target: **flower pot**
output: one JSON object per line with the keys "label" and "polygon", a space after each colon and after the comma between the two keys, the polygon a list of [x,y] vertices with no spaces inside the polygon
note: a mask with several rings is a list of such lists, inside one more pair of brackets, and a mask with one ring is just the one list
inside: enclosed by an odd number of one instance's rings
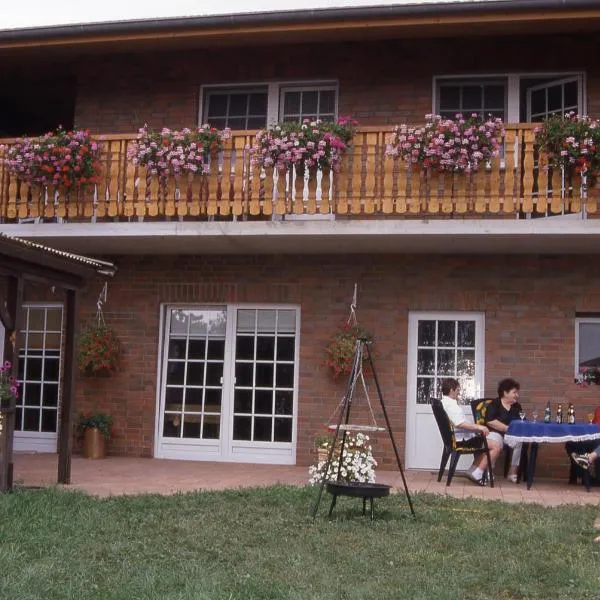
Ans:
{"label": "flower pot", "polygon": [[106,457],[106,439],[100,430],[96,428],[88,428],[84,430],[83,443],[83,457],[91,459],[102,459]]}

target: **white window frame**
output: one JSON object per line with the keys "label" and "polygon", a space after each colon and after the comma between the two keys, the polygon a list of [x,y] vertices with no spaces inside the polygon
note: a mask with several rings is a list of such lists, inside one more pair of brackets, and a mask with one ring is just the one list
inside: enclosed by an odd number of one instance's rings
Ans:
{"label": "white window frame", "polygon": [[587,114],[587,75],[585,71],[553,71],[549,72],[518,72],[496,73],[437,75],[432,78],[432,113],[437,114],[438,108],[439,82],[451,80],[456,81],[458,85],[472,81],[505,80],[507,89],[506,98],[506,114],[505,123],[520,123],[520,93],[521,79],[538,78],[550,78],[554,77],[558,80],[579,78],[580,84],[579,90],[580,114]]}
{"label": "white window frame", "polygon": [[[57,408],[56,406],[57,419],[56,432],[26,431],[17,428],[15,422],[14,442],[13,447],[15,451],[33,451],[43,453],[54,453],[57,449],[58,434],[62,404],[63,355],[64,335],[64,327],[65,311],[64,304],[60,302],[27,302],[23,304],[23,309],[61,309],[60,338],[59,369],[57,395]],[[26,322],[23,329],[18,333],[25,332],[29,332],[28,322]],[[43,333],[47,333],[46,323],[45,322]],[[39,383],[44,383],[42,378]],[[20,397],[20,403],[24,399]]]}
{"label": "white window frame", "polygon": [[267,126],[272,126],[279,122],[282,114],[282,91],[294,89],[299,91],[322,90],[334,89],[336,95],[335,104],[335,117],[338,117],[339,95],[339,84],[337,80],[328,79],[326,80],[292,80],[260,81],[240,82],[216,84],[205,84],[200,86],[200,95],[198,113],[198,124],[204,123],[205,103],[205,96],[207,92],[219,90],[230,92],[240,89],[267,88]]}
{"label": "white window frame", "polygon": [[580,324],[600,324],[600,317],[577,317],[575,320],[575,341],[574,364],[574,376],[576,379],[579,374],[579,352],[580,330]]}
{"label": "white window frame", "polygon": [[[325,91],[333,91],[335,95],[333,115],[333,119],[337,118],[338,112],[339,94],[337,85],[314,85],[310,86],[304,85],[289,85],[283,86],[280,87],[279,110],[279,120],[282,121],[284,117],[284,98],[286,92],[305,92],[316,91],[320,92]],[[321,118],[319,115],[317,118]]]}
{"label": "white window frame", "polygon": [[[156,383],[154,457],[189,460],[273,464],[296,464],[298,425],[298,390],[300,362],[301,308],[299,304],[245,303],[162,303],[160,309],[158,352],[158,366]],[[264,309],[294,310],[296,314],[292,422],[292,442],[252,442],[233,439],[233,401],[235,370],[235,339],[237,328],[237,309],[259,310]],[[227,316],[222,395],[221,434],[218,440],[210,439],[163,438],[164,413],[163,406],[163,380],[168,351],[166,340],[167,319],[170,309],[225,309]]]}
{"label": "white window frame", "polygon": [[[506,116],[508,109],[508,86],[506,76],[497,76],[495,77],[487,78],[483,77],[479,78],[468,78],[470,77],[453,79],[449,78],[448,79],[440,77],[437,81],[435,88],[436,99],[438,95],[439,97],[440,84],[446,80],[457,86],[465,86],[470,84],[481,85],[504,85],[505,89],[504,94],[504,103],[503,110]],[[436,107],[433,114],[438,114],[442,110],[438,107]],[[458,109],[454,112],[460,112]],[[435,106],[437,106],[437,100]]]}
{"label": "white window frame", "polygon": [[[578,91],[578,97],[580,100],[583,96],[583,86],[582,79],[578,75],[555,80],[549,83],[545,83],[531,86],[527,89],[527,99],[526,103],[527,113],[527,122],[532,122],[531,100],[532,92],[541,89],[547,89],[552,86],[563,85],[574,82],[577,83]],[[582,105],[581,101],[576,109],[577,114],[583,114],[580,110]],[[555,111],[550,114],[557,114]],[[560,112],[564,114],[564,111]]]}

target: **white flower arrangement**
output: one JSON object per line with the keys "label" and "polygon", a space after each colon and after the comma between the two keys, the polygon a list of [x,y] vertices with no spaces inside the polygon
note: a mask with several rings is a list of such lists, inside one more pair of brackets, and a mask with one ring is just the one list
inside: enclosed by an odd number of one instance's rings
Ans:
{"label": "white flower arrangement", "polygon": [[[377,463],[373,456],[369,437],[361,432],[355,435],[347,434],[343,453],[341,460],[340,481],[347,482],[356,482],[371,483],[375,482],[375,469]],[[325,476],[326,460],[320,460],[317,464],[309,466],[309,484],[314,485],[320,484]],[[327,475],[327,481],[337,481],[338,470],[340,466],[340,459],[339,452],[334,451]],[[331,442],[326,442],[323,447],[330,449]],[[340,439],[337,444],[342,444]]]}

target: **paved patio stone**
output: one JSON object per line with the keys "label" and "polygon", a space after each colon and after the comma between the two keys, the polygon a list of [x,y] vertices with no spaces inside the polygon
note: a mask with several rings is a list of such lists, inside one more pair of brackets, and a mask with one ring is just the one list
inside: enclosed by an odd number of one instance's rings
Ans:
{"label": "paved patio stone", "polygon": [[[109,457],[103,460],[90,460],[77,456],[72,456],[71,485],[65,487],[69,489],[77,489],[96,496],[127,495],[147,493],[170,494],[200,490],[217,490],[267,486],[276,484],[303,485],[307,483],[307,467],[210,462],[165,460],[149,458]],[[594,488],[588,493],[582,485],[568,485],[566,481],[537,479],[531,490],[527,490],[524,483],[515,485],[501,478],[496,479],[495,488],[479,487],[457,473],[450,487],[446,487],[444,480],[438,483],[436,473],[423,471],[407,471],[405,475],[411,493],[422,491],[437,494],[446,494],[453,497],[472,497],[484,500],[500,500],[512,503],[516,502],[537,503],[548,506],[564,504],[600,504],[600,488]],[[27,486],[48,486],[56,484],[57,468],[57,455],[16,453],[14,457],[14,479],[16,484]],[[402,479],[398,471],[377,471],[377,481],[392,485],[394,491],[403,493]],[[600,528],[600,518],[595,526]]]}

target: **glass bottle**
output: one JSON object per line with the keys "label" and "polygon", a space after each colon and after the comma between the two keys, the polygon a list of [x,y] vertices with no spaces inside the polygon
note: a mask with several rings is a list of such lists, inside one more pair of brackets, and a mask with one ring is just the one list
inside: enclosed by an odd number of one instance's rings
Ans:
{"label": "glass bottle", "polygon": [[568,424],[574,424],[575,422],[575,411],[573,403],[569,403],[567,419]]}
{"label": "glass bottle", "polygon": [[548,401],[544,411],[544,423],[550,423],[551,421],[551,406],[549,401]]}
{"label": "glass bottle", "polygon": [[556,422],[557,424],[561,424],[563,423],[562,404],[559,403],[557,408],[556,415]]}

